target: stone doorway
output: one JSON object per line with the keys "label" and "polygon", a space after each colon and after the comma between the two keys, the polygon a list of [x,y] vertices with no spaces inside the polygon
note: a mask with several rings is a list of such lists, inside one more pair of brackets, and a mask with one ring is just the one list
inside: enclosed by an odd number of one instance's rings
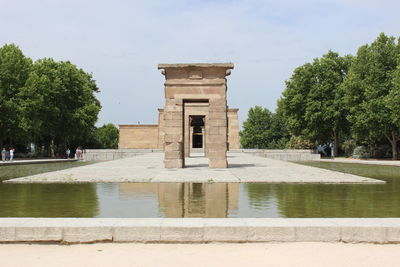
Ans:
{"label": "stone doorway", "polygon": [[159,64],[158,68],[163,70],[162,72],[165,76],[165,95],[164,120],[164,133],[165,149],[164,166],[167,168],[181,168],[185,167],[185,157],[188,157],[191,149],[203,148],[210,168],[227,168],[228,128],[228,109],[226,96],[227,88],[227,81],[226,76],[230,75],[230,70],[234,68],[232,63],[219,63],[213,64],[198,63],[194,64]]}
{"label": "stone doorway", "polygon": [[198,116],[189,116],[190,126],[189,124],[190,129],[189,154],[190,157],[192,153],[196,153],[197,157],[200,152],[204,157],[205,145],[205,116],[200,116],[196,115]]}

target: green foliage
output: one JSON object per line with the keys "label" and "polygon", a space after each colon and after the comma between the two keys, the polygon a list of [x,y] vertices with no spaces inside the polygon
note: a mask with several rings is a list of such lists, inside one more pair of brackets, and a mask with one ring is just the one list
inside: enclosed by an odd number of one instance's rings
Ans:
{"label": "green foliage", "polygon": [[355,140],[353,139],[348,139],[343,142],[342,147],[343,150],[345,155],[348,156],[352,156],[355,148],[356,148],[357,144]]}
{"label": "green foliage", "polygon": [[[317,58],[311,63],[307,63],[300,67],[296,68],[291,78],[286,83],[286,88],[280,101],[281,108],[286,120],[287,126],[290,133],[295,136],[301,136],[313,143],[326,143],[333,140],[337,143],[339,140],[339,135],[345,133],[348,128],[346,117],[346,111],[343,102],[343,91],[339,89],[345,78],[352,59],[351,56],[340,57],[337,53],[330,51],[321,58]],[[293,140],[295,147],[298,140]]]}
{"label": "green foliage", "polygon": [[352,123],[352,133],[354,138],[370,146],[374,145],[384,138],[386,138],[392,146],[393,159],[397,159],[397,144],[400,139],[400,77],[400,43],[395,41],[395,37],[389,37],[382,33],[371,45],[365,45],[360,47],[355,58],[343,87],[345,94],[345,102],[349,110],[347,118]]}
{"label": "green foliage", "polygon": [[26,131],[30,132],[35,140],[40,139],[47,145],[52,146],[54,143],[66,146],[72,142],[83,142],[90,134],[94,129],[94,125],[101,107],[99,101],[95,98],[94,94],[98,89],[90,74],[86,73],[69,62],[56,62],[52,59],[42,59],[35,62],[24,88],[21,90],[20,95],[23,100],[20,106],[21,110],[24,115],[21,123]]}
{"label": "green foliage", "polygon": [[21,114],[19,112],[18,105],[20,101],[18,94],[21,89],[25,84],[30,72],[32,62],[29,58],[25,57],[21,50],[14,44],[6,45],[0,48],[0,146],[6,143],[11,143],[23,138],[24,133],[20,127],[19,122],[21,118]]}
{"label": "green foliage", "polygon": [[119,131],[117,127],[113,124],[109,123],[110,124],[105,124],[95,130],[96,148],[109,149],[114,149],[118,148]]}
{"label": "green foliage", "polygon": [[284,148],[286,144],[287,140],[287,132],[285,128],[282,115],[278,113],[274,114],[267,109],[263,108],[259,106],[255,106],[254,108],[249,108],[247,120],[243,124],[243,130],[241,133],[241,143],[244,148],[258,148],[262,149],[271,148]]}
{"label": "green foliage", "polygon": [[292,136],[288,143],[288,148],[293,149],[314,149],[316,145],[307,139],[301,136]]}
{"label": "green foliage", "polygon": [[85,143],[93,133],[101,105],[94,95],[99,91],[91,75],[78,68],[70,62],[57,62],[50,58],[40,59],[32,64],[32,60],[25,57],[20,49],[14,45],[5,45],[0,50],[0,146],[6,143],[10,146],[19,145],[24,148],[28,143],[33,142],[40,148],[45,147],[48,154],[54,155],[55,151],[63,151],[67,146]]}

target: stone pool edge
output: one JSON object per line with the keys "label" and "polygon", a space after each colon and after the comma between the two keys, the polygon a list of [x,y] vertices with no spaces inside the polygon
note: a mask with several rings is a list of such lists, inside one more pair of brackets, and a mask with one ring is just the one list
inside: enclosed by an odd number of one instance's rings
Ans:
{"label": "stone pool edge", "polygon": [[34,243],[54,243],[67,244],[105,242],[171,243],[193,243],[226,242],[242,243],[249,242],[333,242],[356,243],[370,243],[387,244],[400,243],[400,218],[291,218],[287,219],[279,218],[0,218],[0,243],[17,243],[21,242]]}

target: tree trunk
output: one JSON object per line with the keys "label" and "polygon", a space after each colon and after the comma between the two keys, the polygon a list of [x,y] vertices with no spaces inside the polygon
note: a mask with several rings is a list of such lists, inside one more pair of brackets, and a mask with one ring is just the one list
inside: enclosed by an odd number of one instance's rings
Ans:
{"label": "tree trunk", "polygon": [[396,131],[394,130],[391,131],[391,136],[385,135],[389,141],[391,145],[392,151],[392,158],[393,160],[397,160],[398,156],[397,142],[398,142],[400,138],[396,135]]}
{"label": "tree trunk", "polygon": [[336,157],[338,154],[338,146],[339,148],[338,141],[338,135],[336,131],[333,131],[333,136],[334,146],[333,155]]}
{"label": "tree trunk", "polygon": [[398,155],[397,148],[397,142],[395,139],[392,143],[391,141],[392,147],[392,158],[393,160],[397,160]]}
{"label": "tree trunk", "polygon": [[55,157],[54,144],[54,140],[52,137],[50,145],[50,149],[51,157],[55,158],[53,157]]}

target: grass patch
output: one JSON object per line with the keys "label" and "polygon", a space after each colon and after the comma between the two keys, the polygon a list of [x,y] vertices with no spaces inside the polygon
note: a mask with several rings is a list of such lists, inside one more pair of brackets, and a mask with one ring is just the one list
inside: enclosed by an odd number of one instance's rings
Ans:
{"label": "grass patch", "polygon": [[10,179],[27,176],[48,172],[66,169],[76,167],[83,166],[95,163],[94,161],[88,162],[83,162],[79,161],[77,162],[64,162],[46,163],[34,164],[18,165],[0,166],[0,181]]}

